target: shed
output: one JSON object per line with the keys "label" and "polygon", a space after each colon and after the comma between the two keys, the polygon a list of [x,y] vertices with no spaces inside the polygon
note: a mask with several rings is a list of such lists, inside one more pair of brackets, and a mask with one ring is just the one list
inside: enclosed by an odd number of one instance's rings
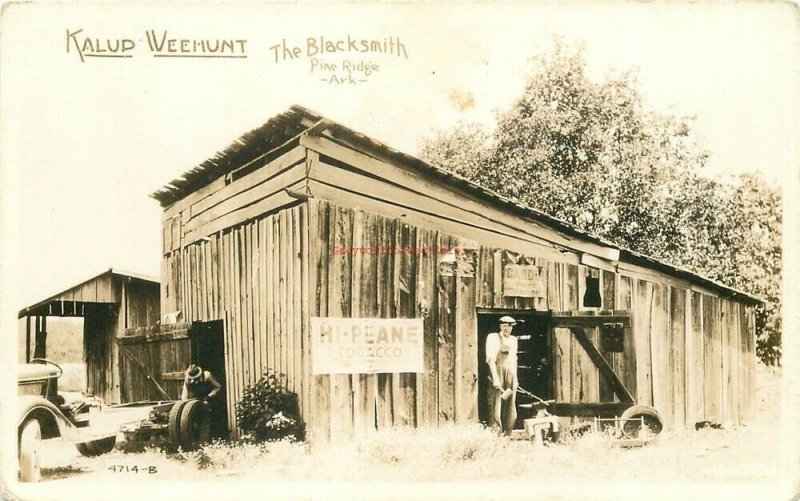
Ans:
{"label": "shed", "polygon": [[[51,316],[60,317],[83,317],[83,357],[86,364],[88,388],[107,403],[120,403],[125,395],[124,377],[124,363],[121,371],[119,351],[116,340],[126,328],[157,323],[160,316],[159,292],[160,286],[157,278],[110,268],[108,270],[19,311],[18,319],[26,318],[26,361],[35,358],[47,358],[47,318]],[[34,325],[33,352],[31,357],[32,341],[31,337],[32,321]]]}
{"label": "shed", "polygon": [[[664,262],[622,248],[538,211],[507,199],[301,107],[295,105],[152,195],[163,205],[162,311],[180,311],[187,322],[200,324],[220,346],[217,363],[225,373],[229,424],[235,432],[234,403],[266,367],[286,375],[289,388],[299,394],[302,414],[313,441],[355,435],[394,425],[437,426],[450,422],[463,423],[484,420],[487,367],[483,360],[484,340],[502,314],[525,320],[518,328],[520,385],[544,398],[555,398],[565,419],[616,413],[631,401],[654,406],[663,414],[667,428],[683,428],[702,420],[738,424],[748,419],[753,397],[755,356],[754,311],[758,298]],[[325,373],[315,370],[314,321],[333,318],[360,319],[419,319],[423,332],[422,368],[413,372],[377,370]]]}

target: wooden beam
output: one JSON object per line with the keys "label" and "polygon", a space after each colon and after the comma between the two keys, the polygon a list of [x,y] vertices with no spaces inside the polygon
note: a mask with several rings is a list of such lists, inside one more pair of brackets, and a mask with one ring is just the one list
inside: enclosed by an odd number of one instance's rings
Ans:
{"label": "wooden beam", "polygon": [[408,224],[432,230],[465,237],[488,246],[499,247],[528,255],[534,255],[552,260],[573,263],[578,263],[578,255],[568,252],[561,252],[549,244],[535,243],[533,237],[522,239],[517,236],[508,235],[461,221],[450,220],[439,215],[423,212],[414,207],[391,203],[338,186],[334,186],[318,181],[312,177],[308,181],[310,191],[314,197],[344,206],[356,207],[392,219],[400,219]]}
{"label": "wooden beam", "polygon": [[166,341],[171,340],[185,339],[188,338],[188,331],[172,331],[174,332],[157,333],[149,334],[129,335],[117,338],[117,342],[121,344],[136,344],[144,342]]}
{"label": "wooden beam", "polygon": [[415,189],[357,172],[333,164],[339,162],[321,161],[314,172],[310,174],[310,178],[330,186],[339,187],[394,205],[411,208],[434,217],[460,223],[493,232],[536,243],[546,247],[553,247],[552,242],[524,230],[519,225],[503,224],[502,226],[494,219],[481,212],[467,210],[456,201],[443,200],[444,196],[433,196]]}
{"label": "wooden beam", "polygon": [[190,218],[194,219],[204,212],[222,204],[231,204],[230,200],[254,189],[261,190],[261,185],[293,166],[305,160],[305,148],[299,146],[270,162],[255,172],[237,180],[189,206],[190,212]]}
{"label": "wooden beam", "polygon": [[581,256],[580,264],[612,272],[616,272],[617,261],[609,261],[605,259],[602,259],[590,254],[586,253],[582,253]]}
{"label": "wooden beam", "polygon": [[591,342],[582,328],[570,328],[571,332],[584,349],[600,372],[600,375],[605,378],[618,398],[622,402],[633,402],[634,400],[632,396],[622,382],[614,372],[597,349]]}
{"label": "wooden beam", "polygon": [[299,204],[301,202],[287,194],[285,188],[296,189],[304,184],[304,180],[300,179],[290,186],[283,186],[276,192],[250,205],[245,206],[235,210],[206,224],[199,226],[193,230],[187,232],[183,237],[183,241],[184,245],[188,245],[204,237],[251,219],[262,216],[267,213],[273,212]]}
{"label": "wooden beam", "polygon": [[46,328],[46,316],[37,316],[37,326],[35,339],[34,358],[46,358],[46,339],[47,335]]}
{"label": "wooden beam", "polygon": [[451,186],[445,187],[441,179],[431,173],[422,173],[385,158],[378,159],[375,155],[370,156],[361,152],[358,145],[351,144],[346,140],[337,138],[335,143],[330,137],[301,136],[300,144],[320,153],[343,162],[365,172],[410,189],[415,188],[420,192],[439,200],[445,200],[468,211],[493,219],[498,224],[513,228],[522,229],[531,234],[568,248],[590,253],[598,257],[614,261],[619,259],[619,250],[615,248],[578,240],[566,236],[542,223],[535,222],[532,215],[530,220],[521,219],[518,215],[509,213],[499,202],[483,200],[476,195]]}
{"label": "wooden beam", "polygon": [[185,377],[185,373],[182,371],[177,371],[173,372],[165,372],[161,374],[162,381],[182,381]]}
{"label": "wooden beam", "polygon": [[618,402],[596,403],[559,403],[550,404],[548,411],[552,414],[558,416],[595,417],[612,417],[619,416],[628,408],[632,406],[633,402]]}
{"label": "wooden beam", "polygon": [[227,175],[223,174],[209,184],[189,194],[184,198],[173,203],[165,208],[162,217],[162,222],[163,222],[173,217],[179,216],[180,212],[187,208],[192,204],[200,200],[224,187],[226,184],[225,177]]}
{"label": "wooden beam", "polygon": [[556,323],[558,327],[597,327],[603,324],[612,323],[620,323],[627,327],[631,325],[631,314],[625,314],[604,315],[592,316],[588,315],[572,316],[568,316],[557,314],[551,317],[551,320]]}
{"label": "wooden beam", "polygon": [[[247,207],[303,180],[305,175],[303,165],[295,165],[295,167],[286,169],[256,186],[239,192],[231,192],[230,197],[219,201],[205,210],[193,212],[183,229],[184,235],[193,231],[239,209]],[[240,188],[237,183],[225,188],[235,187]],[[227,189],[220,191],[227,193]]]}
{"label": "wooden beam", "polygon": [[617,272],[623,275],[642,280],[653,282],[660,282],[670,286],[683,289],[687,289],[709,295],[716,296],[721,295],[717,292],[714,292],[706,288],[693,283],[685,279],[673,276],[663,272],[629,263],[623,263],[621,262],[616,265]]}

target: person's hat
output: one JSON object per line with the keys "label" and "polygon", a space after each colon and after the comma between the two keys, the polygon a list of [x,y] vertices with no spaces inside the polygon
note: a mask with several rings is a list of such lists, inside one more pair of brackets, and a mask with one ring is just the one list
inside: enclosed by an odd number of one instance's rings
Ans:
{"label": "person's hat", "polygon": [[200,378],[203,372],[201,367],[192,363],[186,371],[186,375],[190,380],[194,380]]}
{"label": "person's hat", "polygon": [[517,322],[513,317],[509,316],[504,316],[499,319],[499,323],[502,324],[506,324],[515,325],[518,323]]}

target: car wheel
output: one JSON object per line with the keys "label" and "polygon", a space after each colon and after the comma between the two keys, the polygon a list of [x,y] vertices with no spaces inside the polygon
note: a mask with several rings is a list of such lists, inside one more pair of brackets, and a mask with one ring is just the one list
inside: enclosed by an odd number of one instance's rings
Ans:
{"label": "car wheel", "polygon": [[181,413],[184,407],[189,402],[185,401],[179,401],[174,404],[169,413],[168,426],[168,431],[169,443],[176,448],[182,445],[181,440],[180,425],[181,427]]}
{"label": "car wheel", "polygon": [[19,477],[22,482],[37,482],[40,478],[40,456],[39,452],[41,441],[41,429],[38,420],[34,419],[29,419],[23,425],[21,429],[19,444],[19,458],[20,468]]}
{"label": "car wheel", "polygon": [[[623,420],[631,420],[622,422],[622,432],[628,438],[646,438],[658,435],[663,429],[663,420],[657,410],[651,406],[643,405],[635,405],[625,410],[620,418]],[[642,421],[644,424],[644,430],[642,427]]]}
{"label": "car wheel", "polygon": [[116,442],[116,436],[112,436],[106,438],[95,440],[88,442],[75,444],[81,455],[89,457],[101,455],[109,452],[113,449]]}
{"label": "car wheel", "polygon": [[210,413],[206,404],[199,400],[190,400],[182,410],[180,420],[180,433],[182,446],[187,450],[193,450],[210,440],[211,433],[210,426]]}

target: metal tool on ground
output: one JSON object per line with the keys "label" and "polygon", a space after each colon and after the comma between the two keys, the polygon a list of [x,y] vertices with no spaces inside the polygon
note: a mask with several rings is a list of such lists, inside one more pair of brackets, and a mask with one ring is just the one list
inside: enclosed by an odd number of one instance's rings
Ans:
{"label": "metal tool on ground", "polygon": [[[621,416],[609,418],[594,417],[591,424],[585,423],[581,425],[581,429],[601,432],[614,439],[615,444],[624,447],[633,447],[642,446],[654,439],[663,429],[663,420],[655,408],[645,405],[632,405],[623,412]],[[521,404],[520,407],[535,410],[535,417],[523,421],[526,434],[536,444],[541,444],[545,438],[555,442],[559,435],[559,428],[558,417],[548,411],[551,405],[555,404],[555,400],[545,400],[518,385],[517,392],[536,401],[529,404]]]}
{"label": "metal tool on ground", "polygon": [[547,411],[547,406],[555,402],[552,400],[547,401],[530,392],[519,386],[517,386],[517,392],[534,399],[538,401],[530,404],[522,404],[521,407],[528,406],[536,410],[536,415],[532,418],[523,420],[525,431],[532,443],[537,446],[543,445],[545,440],[553,442],[558,441],[560,434],[560,427],[558,417],[551,414]]}

